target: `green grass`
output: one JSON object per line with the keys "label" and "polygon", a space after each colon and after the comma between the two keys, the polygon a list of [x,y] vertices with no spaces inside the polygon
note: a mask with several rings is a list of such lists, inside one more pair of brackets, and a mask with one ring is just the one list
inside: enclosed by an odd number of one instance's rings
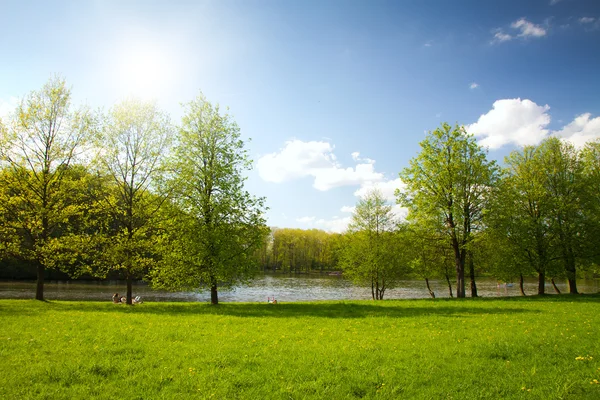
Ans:
{"label": "green grass", "polygon": [[574,296],[564,295],[532,298],[444,300],[323,302],[279,304],[223,304],[216,307],[205,304],[181,303],[146,303],[132,307],[96,302],[45,302],[10,300],[0,300],[0,398],[94,399],[166,399],[177,398],[236,399],[349,399],[353,398],[494,399],[514,398],[535,399],[600,399],[600,362],[600,297],[596,295]]}

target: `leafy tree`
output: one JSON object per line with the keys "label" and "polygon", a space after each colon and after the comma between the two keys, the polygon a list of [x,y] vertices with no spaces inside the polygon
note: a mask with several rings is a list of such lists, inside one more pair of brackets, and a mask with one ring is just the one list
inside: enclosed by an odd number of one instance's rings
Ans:
{"label": "leafy tree", "polygon": [[[104,235],[97,237],[96,245],[101,250],[102,263],[109,268],[123,273],[127,283],[127,304],[132,304],[132,280],[141,278],[155,260],[152,250],[158,227],[157,219],[159,211],[170,194],[167,190],[158,190],[165,169],[164,160],[169,147],[173,131],[168,118],[152,103],[145,103],[138,100],[130,99],[117,105],[110,111],[98,143],[97,158],[100,173],[108,176],[112,183],[112,191],[103,197],[103,204],[110,217],[110,224],[105,227]],[[105,274],[106,270],[99,269],[96,273],[101,275]]]}
{"label": "leafy tree", "polygon": [[345,273],[355,282],[359,284],[370,285],[373,300],[379,300],[383,299],[386,289],[393,288],[405,272],[404,268],[407,264],[402,257],[404,251],[399,233],[395,230],[397,225],[391,210],[391,206],[387,205],[385,199],[380,192],[375,190],[369,193],[363,198],[358,201],[345,241],[340,262]]}
{"label": "leafy tree", "polygon": [[[454,256],[457,281],[457,297],[465,297],[465,264],[473,232],[482,228],[482,217],[490,191],[498,177],[498,170],[494,162],[486,160],[486,154],[471,135],[467,134],[463,127],[458,126],[452,127],[444,122],[441,127],[428,134],[425,140],[421,142],[421,153],[410,161],[410,166],[399,173],[407,189],[401,193],[397,192],[399,202],[409,208],[409,219],[421,223],[437,226],[449,239]],[[471,296],[477,296],[473,267],[471,271]]]}
{"label": "leafy tree", "polygon": [[551,271],[552,261],[555,257],[554,251],[556,242],[552,224],[551,207],[551,196],[546,189],[544,166],[541,159],[542,155],[539,147],[527,146],[520,151],[513,151],[505,160],[506,167],[504,171],[504,177],[495,190],[491,210],[488,216],[489,232],[487,237],[499,241],[499,248],[504,243],[510,247],[510,258],[503,262],[505,272],[498,273],[499,277],[508,278],[517,273],[529,274],[522,267],[527,264],[529,271],[537,271],[538,279],[538,294],[545,294],[545,282],[547,273]]}
{"label": "leafy tree", "polygon": [[263,198],[257,198],[244,190],[244,171],[252,167],[240,135],[240,130],[228,114],[221,114],[218,106],[214,107],[201,95],[187,105],[172,163],[174,170],[175,204],[181,212],[177,221],[177,229],[169,230],[164,262],[153,273],[153,283],[155,287],[170,289],[209,287],[211,292],[211,304],[218,304],[218,286],[233,286],[238,281],[248,279],[255,270],[255,251],[260,248],[268,233],[263,216],[265,209]]}
{"label": "leafy tree", "polygon": [[596,266],[600,265],[600,139],[595,141],[588,142],[581,153],[581,158],[584,170],[585,187],[583,200],[584,204],[583,208],[585,220],[585,252],[588,262],[595,264]]}
{"label": "leafy tree", "polygon": [[568,279],[570,293],[574,294],[578,293],[576,282],[576,266],[584,256],[584,238],[582,234],[585,229],[585,215],[582,211],[585,203],[585,189],[586,180],[584,179],[583,164],[578,153],[572,144],[556,138],[548,138],[541,143],[539,147],[541,164],[544,175],[544,187],[550,197],[550,211],[552,219],[552,226],[558,239],[557,244],[559,251],[558,255],[562,262]]}
{"label": "leafy tree", "polygon": [[33,91],[20,102],[6,127],[2,129],[2,138],[0,142],[1,163],[11,171],[2,174],[2,184],[8,196],[0,206],[5,214],[9,214],[12,228],[22,233],[24,238],[19,247],[20,256],[35,263],[37,268],[36,300],[44,300],[44,277],[46,268],[53,264],[53,252],[49,244],[64,231],[64,222],[73,214],[78,212],[77,204],[73,203],[65,186],[69,168],[87,140],[93,132],[94,122],[91,114],[86,109],[74,110],[71,105],[71,92],[63,79],[56,77],[51,79],[38,91]]}

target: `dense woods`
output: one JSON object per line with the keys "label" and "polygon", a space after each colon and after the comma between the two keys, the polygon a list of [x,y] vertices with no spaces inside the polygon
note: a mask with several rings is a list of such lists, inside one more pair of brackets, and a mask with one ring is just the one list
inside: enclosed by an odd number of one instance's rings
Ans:
{"label": "dense woods", "polygon": [[129,99],[102,113],[71,105],[71,93],[64,80],[54,77],[42,88],[25,97],[9,118],[0,122],[0,275],[4,278],[23,278],[34,272],[38,280],[36,298],[43,301],[44,282],[54,270],[71,277],[119,278],[127,281],[127,302],[131,303],[131,281],[145,279],[155,287],[172,290],[209,288],[212,302],[218,304],[218,287],[229,287],[248,280],[258,271],[289,273],[341,273],[371,291],[373,299],[384,299],[385,291],[406,278],[421,279],[432,297],[436,297],[428,282],[433,279],[446,281],[450,296],[477,296],[476,276],[487,275],[504,282],[520,282],[522,287],[524,277],[538,277],[538,294],[544,294],[547,281],[568,280],[570,293],[578,293],[576,277],[597,273],[600,256],[600,141],[591,142],[581,149],[552,136],[536,146],[527,146],[512,152],[501,165],[487,158],[487,153],[463,127],[444,124],[427,135],[419,152],[399,174],[407,188],[396,193],[398,203],[409,209],[408,218],[399,220],[377,190],[358,200],[350,227],[342,234],[313,230],[266,227],[266,200],[244,190],[244,171],[253,168],[237,126],[230,116],[201,96],[185,106],[185,116],[177,125],[153,104]]}

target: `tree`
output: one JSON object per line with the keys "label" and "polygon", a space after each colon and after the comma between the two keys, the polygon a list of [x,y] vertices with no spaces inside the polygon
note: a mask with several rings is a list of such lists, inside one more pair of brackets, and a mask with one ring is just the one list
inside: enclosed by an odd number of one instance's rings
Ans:
{"label": "tree", "polygon": [[108,176],[114,185],[112,192],[104,197],[103,202],[111,218],[111,222],[104,232],[103,241],[99,246],[103,249],[102,254],[103,262],[109,265],[109,269],[122,271],[127,283],[127,304],[132,304],[132,281],[142,277],[155,260],[152,251],[158,228],[156,218],[169,195],[167,190],[158,190],[161,179],[164,173],[164,160],[168,151],[173,131],[167,116],[158,110],[154,103],[145,103],[138,100],[129,99],[115,106],[110,112],[98,143],[97,158],[100,173]]}
{"label": "tree", "polygon": [[505,160],[504,178],[497,185],[488,217],[489,231],[487,238],[504,239],[510,248],[511,257],[503,262],[507,270],[501,276],[511,275],[510,271],[522,273],[527,273],[520,267],[524,264],[529,267],[529,271],[535,271],[538,275],[538,294],[544,294],[546,274],[550,271],[555,256],[554,252],[556,241],[553,229],[553,223],[551,213],[551,196],[546,187],[544,167],[541,159],[542,155],[539,147],[527,146],[520,151],[513,151]]}
{"label": "tree", "polygon": [[584,202],[585,231],[586,257],[590,262],[600,266],[600,139],[595,141],[588,142],[581,153],[581,157],[584,169],[585,189],[583,198]]}
{"label": "tree", "polygon": [[[452,127],[444,122],[441,127],[428,134],[425,140],[420,143],[421,153],[410,161],[410,166],[400,173],[400,177],[406,185],[406,190],[401,193],[397,191],[398,201],[409,209],[409,219],[429,225],[436,225],[448,236],[454,256],[457,281],[457,297],[465,297],[465,284],[464,280],[465,264],[473,232],[482,228],[482,217],[490,192],[498,177],[498,170],[494,162],[487,161],[485,152],[477,145],[473,136],[466,133],[464,127],[456,126]],[[474,268],[470,267],[472,296],[477,296],[474,276]]]}
{"label": "tree", "polygon": [[583,164],[578,153],[571,143],[555,138],[548,138],[539,145],[540,161],[544,175],[544,186],[550,197],[550,211],[552,219],[552,226],[558,239],[559,257],[563,263],[569,284],[569,290],[571,294],[577,294],[576,275],[576,267],[578,263],[584,256],[584,238],[582,234],[585,230],[585,216],[583,212],[585,200],[585,187],[586,181],[584,177]]}
{"label": "tree", "polygon": [[1,185],[10,193],[10,197],[0,205],[9,216],[14,229],[23,232],[25,239],[21,243],[19,252],[21,257],[33,261],[37,266],[36,300],[44,300],[44,277],[46,268],[52,263],[53,252],[49,248],[52,239],[59,237],[61,230],[61,224],[77,211],[77,207],[70,199],[65,187],[66,176],[79,151],[93,132],[94,122],[91,114],[85,109],[73,110],[71,103],[71,92],[63,79],[56,77],[49,80],[41,90],[32,92],[21,101],[6,128],[2,129],[2,138],[0,142],[0,152],[2,163],[12,172],[3,174]]}
{"label": "tree", "polygon": [[201,287],[210,287],[212,304],[218,304],[218,286],[231,286],[252,276],[256,260],[254,253],[260,248],[268,233],[263,215],[266,209],[263,198],[254,197],[244,189],[244,171],[252,168],[237,125],[228,114],[221,114],[218,106],[214,107],[201,95],[187,105],[172,163],[174,170],[175,203],[180,212],[177,221],[177,229],[169,231],[164,261],[153,273],[153,286],[173,290],[184,288],[197,289]]}
{"label": "tree", "polygon": [[383,299],[386,289],[393,288],[403,274],[407,264],[402,258],[403,252],[399,233],[395,231],[397,225],[391,210],[391,206],[387,205],[385,199],[379,191],[375,190],[370,192],[358,202],[346,235],[346,241],[342,255],[341,264],[344,271],[355,283],[371,286],[371,292],[373,300],[379,300]]}

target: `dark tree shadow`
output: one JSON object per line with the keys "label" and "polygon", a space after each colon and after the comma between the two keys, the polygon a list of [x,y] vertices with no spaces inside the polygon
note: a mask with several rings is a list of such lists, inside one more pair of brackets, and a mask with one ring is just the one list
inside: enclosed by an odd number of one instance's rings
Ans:
{"label": "dark tree shadow", "polygon": [[[497,298],[436,299],[371,301],[344,301],[302,302],[271,304],[263,303],[225,303],[215,306],[205,303],[173,303],[165,302],[145,303],[131,306],[93,301],[72,302],[68,301],[50,301],[39,303],[42,307],[31,308],[26,306],[4,307],[0,300],[0,314],[18,313],[25,315],[37,314],[46,311],[114,312],[128,314],[179,315],[220,315],[251,318],[256,317],[283,318],[305,317],[326,318],[357,318],[380,317],[405,318],[424,317],[433,315],[441,317],[514,314],[539,313],[543,311],[524,306],[525,304],[566,302],[585,303],[600,303],[600,294],[587,295],[555,295]],[[492,308],[489,303],[497,303]],[[498,307],[499,302],[504,306]]]}

